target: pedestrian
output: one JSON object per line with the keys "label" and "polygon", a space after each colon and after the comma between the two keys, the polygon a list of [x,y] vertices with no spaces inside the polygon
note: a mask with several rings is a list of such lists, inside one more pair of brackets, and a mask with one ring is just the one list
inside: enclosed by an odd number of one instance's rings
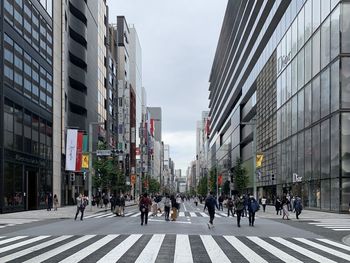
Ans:
{"label": "pedestrian", "polygon": [[256,199],[255,199],[253,195],[249,195],[251,196],[248,199],[248,203],[249,221],[249,226],[254,226],[255,217],[255,213],[259,210],[259,204]]}
{"label": "pedestrian", "polygon": [[243,195],[243,199],[244,209],[243,207],[242,217],[247,217],[247,212],[248,198],[246,195]]}
{"label": "pedestrian", "polygon": [[169,216],[170,212],[171,202],[168,194],[166,194],[164,202],[164,206],[165,218],[166,221],[169,221]]}
{"label": "pedestrian", "polygon": [[180,210],[181,204],[181,199],[180,195],[177,195],[176,200],[177,208],[177,212],[181,211]]}
{"label": "pedestrian", "polygon": [[176,221],[177,215],[177,203],[175,198],[174,195],[171,195],[170,200],[171,200],[172,212],[171,217],[171,221]]}
{"label": "pedestrian", "polygon": [[199,202],[197,195],[194,199],[194,202],[197,208],[198,205],[198,200]]}
{"label": "pedestrian", "polygon": [[80,194],[79,195],[76,199],[77,208],[76,212],[75,219],[76,220],[79,213],[80,211],[81,215],[80,220],[82,221],[83,219],[84,211],[87,204],[87,201],[84,195]]}
{"label": "pedestrian", "polygon": [[280,214],[281,215],[282,204],[280,199],[279,198],[278,196],[275,203],[276,215]]}
{"label": "pedestrian", "polygon": [[149,198],[147,193],[144,193],[142,197],[141,198],[139,206],[141,214],[141,225],[143,225],[145,223],[146,226],[148,222],[148,217],[149,209],[152,204],[152,202],[150,198]]}
{"label": "pedestrian", "polygon": [[58,211],[57,210],[59,203],[57,195],[55,194],[53,199],[54,205],[54,211]]}
{"label": "pedestrian", "polygon": [[123,194],[121,194],[120,197],[120,204],[119,211],[119,215],[124,217],[125,213],[125,198]]}
{"label": "pedestrian", "polygon": [[210,229],[214,227],[213,222],[213,221],[215,217],[215,206],[219,211],[219,208],[216,200],[213,196],[213,192],[210,192],[209,196],[208,196],[205,201],[204,212],[207,207],[210,218],[208,225],[209,230]]}
{"label": "pedestrian", "polygon": [[267,200],[265,196],[263,196],[262,200],[261,198],[261,203],[263,208],[263,212],[265,212],[266,208],[266,204]]}
{"label": "pedestrian", "polygon": [[119,216],[120,214],[120,208],[121,202],[120,197],[118,194],[115,199],[115,212],[116,216]]}
{"label": "pedestrian", "polygon": [[223,203],[224,199],[223,195],[220,195],[218,199],[219,203],[219,210],[222,210],[223,212]]}
{"label": "pedestrian", "polygon": [[282,210],[283,214],[282,219],[284,220],[286,216],[287,221],[288,219],[289,221],[289,213],[288,209],[289,205],[289,201],[285,195],[282,200]]}
{"label": "pedestrian", "polygon": [[49,192],[46,197],[46,199],[47,211],[51,211],[53,202],[53,198],[51,192]]}
{"label": "pedestrian", "polygon": [[111,207],[111,212],[114,213],[116,206],[116,198],[114,194],[113,193],[110,199]]}
{"label": "pedestrian", "polygon": [[296,213],[296,219],[299,219],[299,215],[300,215],[303,208],[302,206],[302,202],[300,197],[299,196],[295,196],[297,197],[295,198],[293,206]]}
{"label": "pedestrian", "polygon": [[231,197],[229,197],[227,203],[228,215],[227,213],[228,218],[230,215],[230,211],[231,213],[234,218],[233,206],[234,208],[234,203]]}
{"label": "pedestrian", "polygon": [[107,211],[107,209],[109,201],[108,194],[104,194],[103,199],[103,203],[105,207],[105,211]]}
{"label": "pedestrian", "polygon": [[242,197],[237,196],[235,199],[234,205],[235,203],[235,209],[237,217],[237,226],[240,227],[240,222],[242,215],[242,214],[244,207],[244,201]]}

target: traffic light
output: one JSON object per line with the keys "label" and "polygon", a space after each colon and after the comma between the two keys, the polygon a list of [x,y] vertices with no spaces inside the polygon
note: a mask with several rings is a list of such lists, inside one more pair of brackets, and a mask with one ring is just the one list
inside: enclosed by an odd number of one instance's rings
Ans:
{"label": "traffic light", "polygon": [[71,182],[75,181],[75,174],[74,173],[70,173],[70,181],[73,181]]}
{"label": "traffic light", "polygon": [[271,180],[274,181],[275,179],[275,177],[273,173],[271,176]]}

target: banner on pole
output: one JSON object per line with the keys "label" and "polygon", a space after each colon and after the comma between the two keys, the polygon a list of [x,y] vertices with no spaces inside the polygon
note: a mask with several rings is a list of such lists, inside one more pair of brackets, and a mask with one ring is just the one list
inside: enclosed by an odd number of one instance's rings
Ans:
{"label": "banner on pole", "polygon": [[87,154],[83,154],[82,157],[82,161],[81,168],[86,169],[90,168],[89,167],[89,155]]}
{"label": "banner on pole", "polygon": [[77,172],[81,171],[82,165],[82,159],[83,143],[83,132],[78,132],[77,141],[77,151],[76,156],[77,154],[76,161],[76,170]]}
{"label": "banner on pole", "polygon": [[74,129],[69,129],[67,130],[66,147],[66,170],[69,171],[75,171],[76,165],[77,146],[77,142],[78,130]]}
{"label": "banner on pole", "polygon": [[256,157],[256,168],[258,168],[262,166],[263,159],[264,155],[262,154],[257,154]]}

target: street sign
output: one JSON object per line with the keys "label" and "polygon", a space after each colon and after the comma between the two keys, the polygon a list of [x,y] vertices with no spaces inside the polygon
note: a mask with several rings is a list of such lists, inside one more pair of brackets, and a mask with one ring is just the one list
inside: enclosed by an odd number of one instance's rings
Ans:
{"label": "street sign", "polygon": [[97,150],[96,153],[97,156],[110,156],[111,154],[111,150]]}
{"label": "street sign", "polygon": [[131,175],[131,184],[135,184],[136,182],[136,175],[132,174],[134,175]]}

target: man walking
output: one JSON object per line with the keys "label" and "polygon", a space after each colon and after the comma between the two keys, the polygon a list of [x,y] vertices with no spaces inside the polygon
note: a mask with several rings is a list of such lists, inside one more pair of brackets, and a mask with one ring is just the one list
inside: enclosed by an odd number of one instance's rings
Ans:
{"label": "man walking", "polygon": [[237,218],[237,226],[240,227],[240,222],[242,215],[242,214],[244,207],[244,200],[238,196],[235,199],[235,206]]}
{"label": "man walking", "polygon": [[227,203],[228,215],[227,213],[228,218],[230,215],[230,211],[231,213],[234,218],[233,206],[234,208],[234,203],[231,197],[229,197]]}
{"label": "man walking", "polygon": [[224,199],[223,195],[220,195],[219,199],[218,197],[219,205],[219,210],[222,210],[223,212],[223,203]]}
{"label": "man walking", "polygon": [[261,203],[263,208],[263,212],[265,212],[267,199],[266,198],[264,195],[262,199],[261,198]]}
{"label": "man walking", "polygon": [[259,205],[255,198],[251,195],[248,199],[248,204],[249,220],[249,226],[254,226],[255,216],[256,211],[260,210],[259,209]]}
{"label": "man walking", "polygon": [[302,206],[301,198],[298,195],[295,199],[293,206],[296,213],[296,219],[299,219],[299,214],[300,216],[303,207]]}
{"label": "man walking", "polygon": [[77,208],[75,217],[75,221],[76,220],[79,213],[80,211],[81,213],[81,215],[80,220],[82,221],[83,219],[84,211],[87,203],[86,200],[85,196],[81,194],[78,194],[80,195],[76,198]]}
{"label": "man walking", "polygon": [[204,210],[204,212],[207,207],[210,218],[208,225],[209,230],[210,229],[214,227],[213,225],[213,221],[215,216],[215,206],[219,211],[219,208],[216,200],[213,196],[213,192],[210,192],[209,196],[207,197],[205,203]]}
{"label": "man walking", "polygon": [[141,198],[139,206],[141,214],[141,225],[143,225],[145,223],[146,226],[148,222],[148,218],[149,208],[152,204],[152,202],[149,197],[148,199],[148,194],[146,193],[145,192]]}
{"label": "man walking", "polygon": [[166,194],[164,202],[164,206],[165,218],[166,221],[169,221],[169,217],[171,204],[171,201],[168,194]]}

